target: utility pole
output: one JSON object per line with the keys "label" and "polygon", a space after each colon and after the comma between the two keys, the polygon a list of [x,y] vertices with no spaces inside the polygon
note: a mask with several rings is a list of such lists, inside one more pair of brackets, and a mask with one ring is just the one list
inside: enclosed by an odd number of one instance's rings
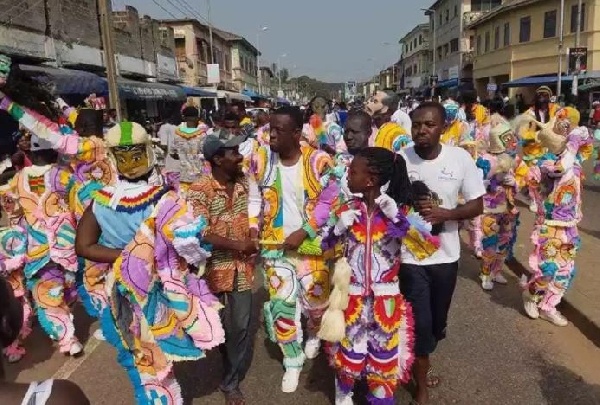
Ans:
{"label": "utility pole", "polygon": [[117,82],[118,73],[116,68],[113,35],[112,12],[111,0],[99,0],[98,4],[101,27],[102,42],[104,54],[104,60],[109,90],[109,104],[111,108],[116,110],[117,118],[119,122],[122,120],[122,113],[118,87]]}
{"label": "utility pole", "polygon": [[209,43],[211,55],[211,64],[215,64],[214,59],[213,38],[213,32],[211,16],[211,1],[207,0],[207,16],[209,28]]}
{"label": "utility pole", "polygon": [[560,5],[560,30],[559,34],[558,55],[558,63],[557,100],[559,102],[562,92],[562,82],[563,60],[563,53],[564,31],[564,24],[565,4],[565,0],[561,0]]}
{"label": "utility pole", "polygon": [[[578,5],[577,16],[576,31],[576,35],[575,46],[576,48],[580,47],[581,32],[582,6],[582,0],[579,0]],[[576,63],[575,70],[573,77],[572,88],[572,92],[573,96],[578,97],[578,85],[579,87],[578,81],[581,67],[580,58],[578,58]]]}

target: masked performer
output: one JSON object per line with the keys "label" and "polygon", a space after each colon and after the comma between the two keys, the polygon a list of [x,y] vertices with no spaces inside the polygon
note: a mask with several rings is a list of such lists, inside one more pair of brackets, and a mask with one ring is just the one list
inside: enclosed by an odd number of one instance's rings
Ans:
{"label": "masked performer", "polygon": [[577,226],[582,217],[581,198],[582,162],[590,156],[592,148],[592,140],[587,128],[579,126],[579,113],[574,108],[565,108],[558,111],[555,118],[547,124],[535,122],[540,130],[538,135],[541,145],[548,150],[530,170],[529,181],[533,183],[535,192],[534,196],[538,209],[534,231],[531,238],[534,248],[529,261],[533,275],[525,285],[526,289],[523,296],[525,310],[528,316],[534,319],[541,318],[559,326],[566,326],[569,322],[556,308],[570,285],[575,272],[575,257],[580,247],[580,239]]}
{"label": "masked performer", "polygon": [[113,127],[106,133],[106,143],[119,174],[119,182],[92,193],[93,202],[86,210],[77,230],[77,253],[105,270],[108,307],[101,315],[101,325],[106,338],[118,350],[118,360],[127,371],[135,390],[137,404],[182,404],[180,388],[173,375],[173,362],[178,361],[194,360],[204,357],[206,351],[224,342],[224,333],[218,316],[219,302],[209,291],[204,281],[189,272],[188,265],[198,265],[207,257],[207,253],[201,246],[200,238],[205,224],[202,217],[194,219],[185,202],[162,180],[155,167],[151,138],[139,124],[124,122]]}
{"label": "masked performer", "polygon": [[13,198],[21,208],[23,216],[20,225],[25,231],[27,237],[24,273],[28,288],[31,292],[40,324],[48,335],[58,343],[60,352],[76,356],[82,353],[83,348],[75,336],[73,318],[69,306],[76,298],[75,277],[77,269],[77,261],[74,244],[76,222],[73,214],[69,208],[69,197],[70,173],[56,164],[57,154],[52,149],[50,144],[33,135],[31,148],[33,165],[20,171],[3,189],[4,198]]}
{"label": "masked performer", "polygon": [[[322,254],[320,242],[316,242],[315,209],[323,187],[320,180],[333,165],[328,154],[308,146],[300,147],[303,121],[300,111],[292,107],[282,107],[271,114],[270,133],[270,146],[260,148],[256,154],[253,164],[249,201],[250,225],[258,229],[258,217],[262,217],[261,241],[263,248],[261,254],[265,261],[265,270],[270,299],[265,305],[265,320],[271,341],[279,344],[284,356],[285,373],[282,382],[282,392],[295,392],[305,358],[314,358],[319,354],[320,342],[316,335],[329,295],[329,267]],[[308,315],[308,336],[304,352],[302,348],[303,339],[300,319],[301,313]]]}
{"label": "masked performer", "polygon": [[446,129],[442,135],[440,142],[452,146],[458,146],[470,130],[469,125],[459,117],[460,105],[452,100],[449,100],[443,103],[446,113]]}
{"label": "masked performer", "polygon": [[372,116],[374,127],[373,135],[369,143],[369,146],[383,147],[393,152],[397,152],[412,143],[412,139],[410,135],[411,128],[403,128],[398,124],[392,121],[392,117],[397,109],[400,101],[398,95],[390,91],[377,91],[374,95],[370,97],[365,106],[365,111]]}
{"label": "masked performer", "polygon": [[331,155],[344,152],[347,150],[346,146],[343,139],[342,129],[337,123],[326,119],[327,102],[323,97],[317,96],[309,102],[309,108],[306,113],[308,121],[303,128],[303,135],[309,145],[327,152]]}
{"label": "masked performer", "polygon": [[477,158],[477,167],[482,171],[487,193],[484,196],[484,214],[480,217],[481,229],[482,267],[480,275],[482,288],[486,290],[491,290],[495,283],[506,284],[507,280],[503,277],[502,270],[512,236],[514,219],[518,211],[515,205],[515,197],[517,190],[514,170],[515,166],[514,159],[507,151],[516,149],[516,138],[512,129],[508,123],[498,121],[490,130],[488,150]]}

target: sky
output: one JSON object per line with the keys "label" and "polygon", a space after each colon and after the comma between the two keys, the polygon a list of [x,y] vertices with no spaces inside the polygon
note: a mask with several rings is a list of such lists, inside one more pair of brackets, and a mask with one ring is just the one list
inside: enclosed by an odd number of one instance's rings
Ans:
{"label": "sky", "polygon": [[[435,0],[211,0],[211,19],[214,26],[243,36],[256,46],[257,34],[260,30],[260,48],[262,55],[261,65],[276,63],[279,57],[282,67],[289,68],[291,76],[307,75],[327,82],[364,81],[400,58],[400,47],[398,41],[416,25],[427,21],[420,8],[430,7]],[[190,17],[182,3],[186,3],[201,16],[207,17],[207,0],[113,0],[113,9],[123,9],[125,4],[133,6],[142,14],[147,14],[154,18],[173,18],[172,14],[177,18]],[[268,27],[267,31],[261,31],[261,27]],[[165,10],[161,9],[155,2],[159,3]]]}

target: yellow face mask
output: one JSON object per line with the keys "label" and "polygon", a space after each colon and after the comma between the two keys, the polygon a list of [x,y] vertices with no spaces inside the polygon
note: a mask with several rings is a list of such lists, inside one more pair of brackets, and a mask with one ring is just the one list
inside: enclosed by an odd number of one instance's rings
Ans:
{"label": "yellow face mask", "polygon": [[129,179],[136,179],[148,173],[149,167],[149,158],[146,144],[142,145],[136,145],[125,147],[119,147],[113,148],[112,152],[115,158],[118,172],[125,177]]}

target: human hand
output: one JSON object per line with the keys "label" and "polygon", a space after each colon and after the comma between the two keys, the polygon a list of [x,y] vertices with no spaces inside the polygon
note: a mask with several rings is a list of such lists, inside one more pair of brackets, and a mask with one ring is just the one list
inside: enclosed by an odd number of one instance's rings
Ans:
{"label": "human hand", "polygon": [[375,202],[379,207],[384,214],[388,219],[395,219],[398,214],[399,210],[396,202],[386,193],[382,193],[379,197],[375,199]]}
{"label": "human hand", "polygon": [[346,231],[358,218],[360,211],[356,210],[348,210],[341,213],[339,218],[335,226],[334,231],[334,235],[340,235]]}
{"label": "human hand", "polygon": [[250,256],[257,253],[259,251],[259,247],[258,242],[257,240],[245,239],[247,240],[239,241],[237,243],[237,251],[243,255]]}
{"label": "human hand", "polygon": [[282,246],[283,250],[288,251],[293,251],[297,250],[308,235],[304,229],[300,229],[295,231],[286,238]]}
{"label": "human hand", "polygon": [[432,206],[431,208],[426,208],[421,212],[420,212],[424,219],[428,222],[433,225],[437,225],[442,224],[450,220],[451,220],[451,211],[447,209],[436,206]]}
{"label": "human hand", "polygon": [[254,228],[251,228],[249,234],[249,236],[250,240],[258,242],[259,238],[259,233],[258,229]]}
{"label": "human hand", "polygon": [[516,185],[516,181],[514,177],[515,176],[507,175],[503,178],[503,185],[508,187],[512,187]]}

